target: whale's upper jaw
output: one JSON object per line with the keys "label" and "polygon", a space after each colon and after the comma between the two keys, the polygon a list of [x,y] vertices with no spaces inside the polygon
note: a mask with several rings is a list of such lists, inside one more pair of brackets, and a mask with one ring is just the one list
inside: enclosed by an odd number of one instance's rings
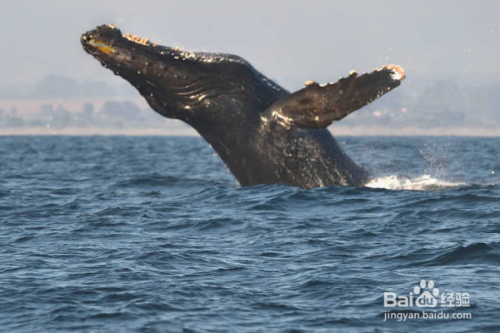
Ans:
{"label": "whale's upper jaw", "polygon": [[81,43],[86,51],[104,61],[106,65],[112,65],[106,62],[112,58],[117,62],[134,60],[134,55],[140,54],[145,57],[146,54],[152,57],[160,55],[162,60],[168,59],[186,61],[205,63],[222,63],[226,62],[233,63],[239,63],[249,65],[245,60],[235,55],[195,52],[184,50],[178,47],[174,47],[162,46],[152,42],[149,38],[144,38],[131,34],[122,34],[121,30],[112,25],[102,25],[93,30],[84,33],[81,37]]}
{"label": "whale's upper jaw", "polygon": [[102,65],[130,82],[142,93],[149,93],[149,91],[143,91],[147,86],[161,88],[166,91],[170,88],[180,87],[188,85],[201,76],[203,71],[192,62],[189,64],[180,62],[182,56],[185,61],[184,52],[177,48],[172,48],[151,43],[148,38],[142,38],[129,34],[124,34],[113,25],[103,25],[85,33],[81,37],[81,42],[84,50],[98,60]]}

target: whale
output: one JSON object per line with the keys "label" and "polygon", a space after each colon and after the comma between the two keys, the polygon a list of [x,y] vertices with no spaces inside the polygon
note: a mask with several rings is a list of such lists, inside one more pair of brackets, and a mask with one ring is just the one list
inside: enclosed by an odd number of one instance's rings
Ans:
{"label": "whale", "polygon": [[81,35],[80,40],[84,50],[108,69],[134,86],[153,110],[165,117],[180,120],[192,127],[204,138],[222,160],[241,186],[250,186],[264,184],[284,184],[308,189],[327,186],[362,187],[371,179],[370,173],[358,165],[343,151],[327,127],[398,87],[406,76],[403,69],[396,65],[385,65],[361,76],[354,70],[336,82],[321,84],[314,81],[307,81],[302,89],[291,93],[257,70],[247,61],[236,55],[190,51],[178,47],[162,46],[152,42],[147,38],[123,33],[113,24],[100,26]]}

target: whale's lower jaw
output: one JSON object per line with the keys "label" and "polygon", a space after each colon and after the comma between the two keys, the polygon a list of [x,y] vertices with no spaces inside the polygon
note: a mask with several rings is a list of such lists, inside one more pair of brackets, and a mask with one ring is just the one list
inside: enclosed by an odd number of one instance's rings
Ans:
{"label": "whale's lower jaw", "polygon": [[344,153],[326,127],[397,87],[406,76],[401,67],[393,65],[385,66],[370,73],[358,76],[356,71],[335,83],[321,85],[311,81],[302,89],[292,94],[261,74],[242,58],[232,55],[186,51],[176,47],[161,46],[148,39],[123,33],[113,25],[104,25],[82,35],[81,40],[84,49],[106,67],[132,84],[147,101],[154,110],[165,117],[179,119],[194,127],[214,149],[242,186],[279,183],[306,188],[326,186],[364,186],[369,179],[368,174],[358,166]]}

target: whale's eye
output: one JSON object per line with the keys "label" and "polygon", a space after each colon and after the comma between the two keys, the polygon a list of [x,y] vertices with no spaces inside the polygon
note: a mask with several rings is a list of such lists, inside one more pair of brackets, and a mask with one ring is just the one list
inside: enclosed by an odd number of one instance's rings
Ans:
{"label": "whale's eye", "polygon": [[115,51],[112,47],[108,45],[101,41],[95,39],[91,39],[89,43],[90,45],[95,47],[108,54]]}

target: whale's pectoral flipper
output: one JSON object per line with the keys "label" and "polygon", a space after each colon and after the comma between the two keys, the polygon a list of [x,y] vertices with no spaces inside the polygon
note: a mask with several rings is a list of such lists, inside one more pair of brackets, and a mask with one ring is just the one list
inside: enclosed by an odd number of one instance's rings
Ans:
{"label": "whale's pectoral flipper", "polygon": [[309,128],[314,129],[327,127],[334,121],[338,121],[383,95],[394,88],[398,87],[405,76],[403,69],[395,65],[390,65],[375,70],[371,73],[359,76],[354,71],[346,78],[342,78],[336,83],[321,85],[311,81],[307,83],[305,88],[277,101],[264,111],[262,119],[265,122],[273,122],[286,128]]}

